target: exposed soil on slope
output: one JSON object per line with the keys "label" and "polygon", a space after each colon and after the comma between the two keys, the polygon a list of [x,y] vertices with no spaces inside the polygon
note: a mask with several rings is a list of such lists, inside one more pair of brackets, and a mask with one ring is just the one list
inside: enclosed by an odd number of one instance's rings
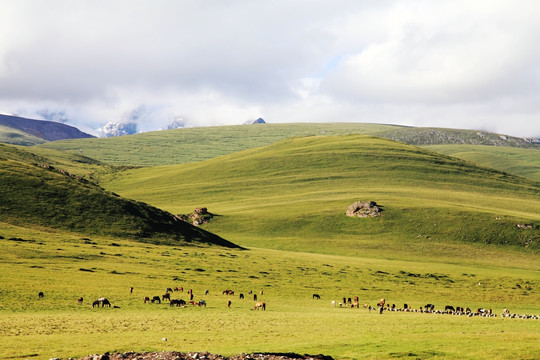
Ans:
{"label": "exposed soil on slope", "polygon": [[89,355],[75,360],[290,360],[294,359],[317,360],[333,360],[332,357],[319,354],[320,355],[302,355],[294,353],[264,353],[240,354],[230,357],[204,352],[190,352],[186,353],[176,352],[150,352],[138,353],[134,352],[120,353],[115,353],[111,354],[107,353],[100,355]]}

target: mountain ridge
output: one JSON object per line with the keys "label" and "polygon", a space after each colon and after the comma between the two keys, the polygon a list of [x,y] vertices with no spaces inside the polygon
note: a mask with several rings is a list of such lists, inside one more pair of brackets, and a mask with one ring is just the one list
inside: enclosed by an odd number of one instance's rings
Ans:
{"label": "mountain ridge", "polygon": [[38,120],[15,116],[0,114],[0,125],[19,130],[45,140],[50,141],[64,140],[69,139],[94,138],[95,136],[85,133],[72,126],[52,121]]}

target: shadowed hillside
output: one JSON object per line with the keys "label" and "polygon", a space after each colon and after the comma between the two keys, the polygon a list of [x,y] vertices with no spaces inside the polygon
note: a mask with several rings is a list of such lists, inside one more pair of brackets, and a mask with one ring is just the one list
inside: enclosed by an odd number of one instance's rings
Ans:
{"label": "shadowed hillside", "polygon": [[106,191],[81,177],[56,168],[47,163],[43,163],[44,159],[7,145],[0,145],[0,182],[2,189],[0,196],[0,211],[2,221],[23,227],[35,227],[58,228],[86,234],[94,234],[133,238],[137,240],[151,242],[194,243],[216,244],[226,246],[235,245],[217,236],[178,220],[171,214],[140,202],[125,199]]}
{"label": "shadowed hillside", "polygon": [[10,144],[14,145],[31,146],[44,143],[46,142],[46,140],[32,135],[20,130],[10,127],[0,125],[0,143]]}
{"label": "shadowed hillside", "polygon": [[19,117],[0,114],[0,125],[19,130],[34,136],[48,141],[52,141],[68,139],[85,138],[93,138],[94,136],[85,133],[74,127],[60,123],[49,121],[36,120]]}

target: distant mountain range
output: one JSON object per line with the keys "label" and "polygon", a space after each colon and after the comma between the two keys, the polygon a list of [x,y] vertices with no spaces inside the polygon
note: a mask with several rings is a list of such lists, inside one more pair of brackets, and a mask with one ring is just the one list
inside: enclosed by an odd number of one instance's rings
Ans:
{"label": "distant mountain range", "polygon": [[85,133],[74,127],[56,122],[30,119],[21,117],[0,114],[0,125],[18,130],[39,138],[49,141],[84,138],[94,138],[95,136]]}

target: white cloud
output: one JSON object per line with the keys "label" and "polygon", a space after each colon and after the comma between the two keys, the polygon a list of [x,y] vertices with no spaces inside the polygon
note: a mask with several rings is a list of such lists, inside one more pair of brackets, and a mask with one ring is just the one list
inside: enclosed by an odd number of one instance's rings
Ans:
{"label": "white cloud", "polygon": [[112,121],[122,121],[139,111],[138,129],[145,131],[162,128],[176,118],[183,118],[187,126],[237,124],[261,116],[270,122],[303,121],[365,121],[430,126],[446,126],[471,128],[490,127],[495,131],[522,136],[540,135],[540,74],[537,65],[540,61],[539,33],[540,3],[532,0],[452,1],[405,0],[387,1],[229,1],[137,1],[3,0],[0,7],[0,111],[31,115],[45,109],[51,112],[64,112],[72,124],[86,131],[95,130]]}

